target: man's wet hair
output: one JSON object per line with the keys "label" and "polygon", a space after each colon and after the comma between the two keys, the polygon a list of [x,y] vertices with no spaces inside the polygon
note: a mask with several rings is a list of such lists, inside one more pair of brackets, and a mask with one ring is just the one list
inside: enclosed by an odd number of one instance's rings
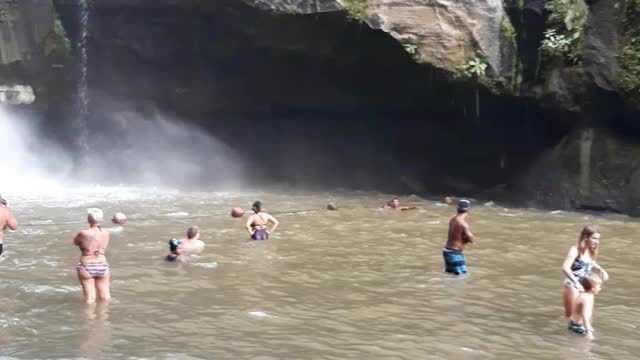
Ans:
{"label": "man's wet hair", "polygon": [[192,239],[196,237],[196,236],[199,232],[199,228],[196,226],[192,226],[188,228],[187,233],[187,237],[188,239]]}
{"label": "man's wet hair", "polygon": [[0,204],[5,205],[6,207],[7,203],[6,199],[4,199],[1,194],[0,197]]}
{"label": "man's wet hair", "polygon": [[260,212],[262,209],[262,205],[261,201],[255,201],[252,206],[252,210],[256,213]]}

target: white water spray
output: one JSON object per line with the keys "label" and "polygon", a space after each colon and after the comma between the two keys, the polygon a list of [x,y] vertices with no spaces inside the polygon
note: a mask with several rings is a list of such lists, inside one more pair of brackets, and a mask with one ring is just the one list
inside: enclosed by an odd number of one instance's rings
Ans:
{"label": "white water spray", "polygon": [[10,196],[17,194],[37,194],[57,191],[60,187],[58,180],[66,175],[70,171],[72,164],[70,157],[59,147],[54,144],[36,130],[37,121],[17,114],[7,107],[0,105],[0,134],[3,134],[3,138],[0,142],[0,154],[3,154],[2,165],[0,172],[0,193]]}
{"label": "white water spray", "polygon": [[88,149],[88,126],[87,122],[89,102],[87,74],[88,76],[88,51],[87,46],[89,27],[90,8],[87,0],[79,0],[80,24],[80,35],[78,45],[80,60],[81,71],[78,83],[78,97],[76,127],[78,134],[76,141],[76,145],[83,151]]}

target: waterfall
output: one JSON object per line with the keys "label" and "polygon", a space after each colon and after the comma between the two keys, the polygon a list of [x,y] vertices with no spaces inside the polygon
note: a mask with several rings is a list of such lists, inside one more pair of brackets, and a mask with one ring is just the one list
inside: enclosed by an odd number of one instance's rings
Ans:
{"label": "waterfall", "polygon": [[580,192],[584,195],[590,195],[591,186],[591,156],[592,148],[594,137],[594,128],[588,128],[583,130],[582,129],[580,144]]}
{"label": "waterfall", "polygon": [[80,35],[78,43],[78,51],[80,58],[80,77],[78,83],[78,90],[77,119],[76,123],[78,134],[76,143],[81,150],[86,150],[88,147],[87,143],[88,133],[88,126],[87,122],[89,101],[87,80],[88,66],[88,54],[87,46],[90,9],[88,2],[90,0],[79,0],[80,30]]}

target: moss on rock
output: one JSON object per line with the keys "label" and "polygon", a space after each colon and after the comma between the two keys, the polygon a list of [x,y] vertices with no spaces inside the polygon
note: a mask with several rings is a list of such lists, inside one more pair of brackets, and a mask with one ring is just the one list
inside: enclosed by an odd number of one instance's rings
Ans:
{"label": "moss on rock", "polygon": [[640,107],[640,0],[629,0],[626,4],[625,14],[623,22],[624,35],[622,49],[619,58],[619,68],[617,84],[619,89],[630,103],[636,108]]}
{"label": "moss on rock", "polygon": [[501,46],[500,50],[502,56],[505,61],[510,61],[504,65],[509,67],[511,71],[511,75],[509,79],[506,78],[505,89],[513,95],[517,95],[519,91],[521,80],[521,68],[518,53],[517,41],[516,36],[516,32],[507,15],[502,20],[500,26],[500,42]]}

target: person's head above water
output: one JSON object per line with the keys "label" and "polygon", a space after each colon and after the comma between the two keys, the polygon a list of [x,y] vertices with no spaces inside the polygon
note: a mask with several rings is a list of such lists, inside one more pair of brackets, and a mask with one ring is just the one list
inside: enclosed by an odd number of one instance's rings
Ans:
{"label": "person's head above water", "polygon": [[591,274],[581,279],[581,284],[586,292],[591,292],[595,294],[598,294],[601,289],[602,284],[603,280],[600,276],[595,273],[591,273]]}
{"label": "person's head above water", "polygon": [[188,239],[192,239],[197,238],[197,237],[199,234],[199,228],[196,226],[192,226],[188,228],[187,233],[187,237]]}
{"label": "person's head above water", "polygon": [[580,255],[584,254],[588,250],[592,259],[596,261],[598,254],[599,250],[600,232],[596,226],[592,225],[586,225],[582,229],[578,243],[578,250]]}
{"label": "person's head above water", "polygon": [[457,212],[460,213],[464,213],[468,212],[469,209],[471,204],[469,200],[463,199],[462,199],[458,201],[457,206]]}
{"label": "person's head above water", "polygon": [[98,208],[90,208],[87,210],[88,216],[88,222],[92,224],[96,224],[102,221],[103,217],[103,211]]}
{"label": "person's head above water", "polygon": [[387,204],[389,207],[396,208],[399,206],[399,199],[396,197],[395,197],[391,199]]}
{"label": "person's head above water", "polygon": [[261,212],[262,208],[262,204],[261,201],[255,201],[252,206],[252,210],[256,213],[257,213]]}
{"label": "person's head above water", "polygon": [[181,243],[182,242],[177,239],[173,238],[169,240],[170,250],[170,252],[175,253],[176,253],[178,248]]}

